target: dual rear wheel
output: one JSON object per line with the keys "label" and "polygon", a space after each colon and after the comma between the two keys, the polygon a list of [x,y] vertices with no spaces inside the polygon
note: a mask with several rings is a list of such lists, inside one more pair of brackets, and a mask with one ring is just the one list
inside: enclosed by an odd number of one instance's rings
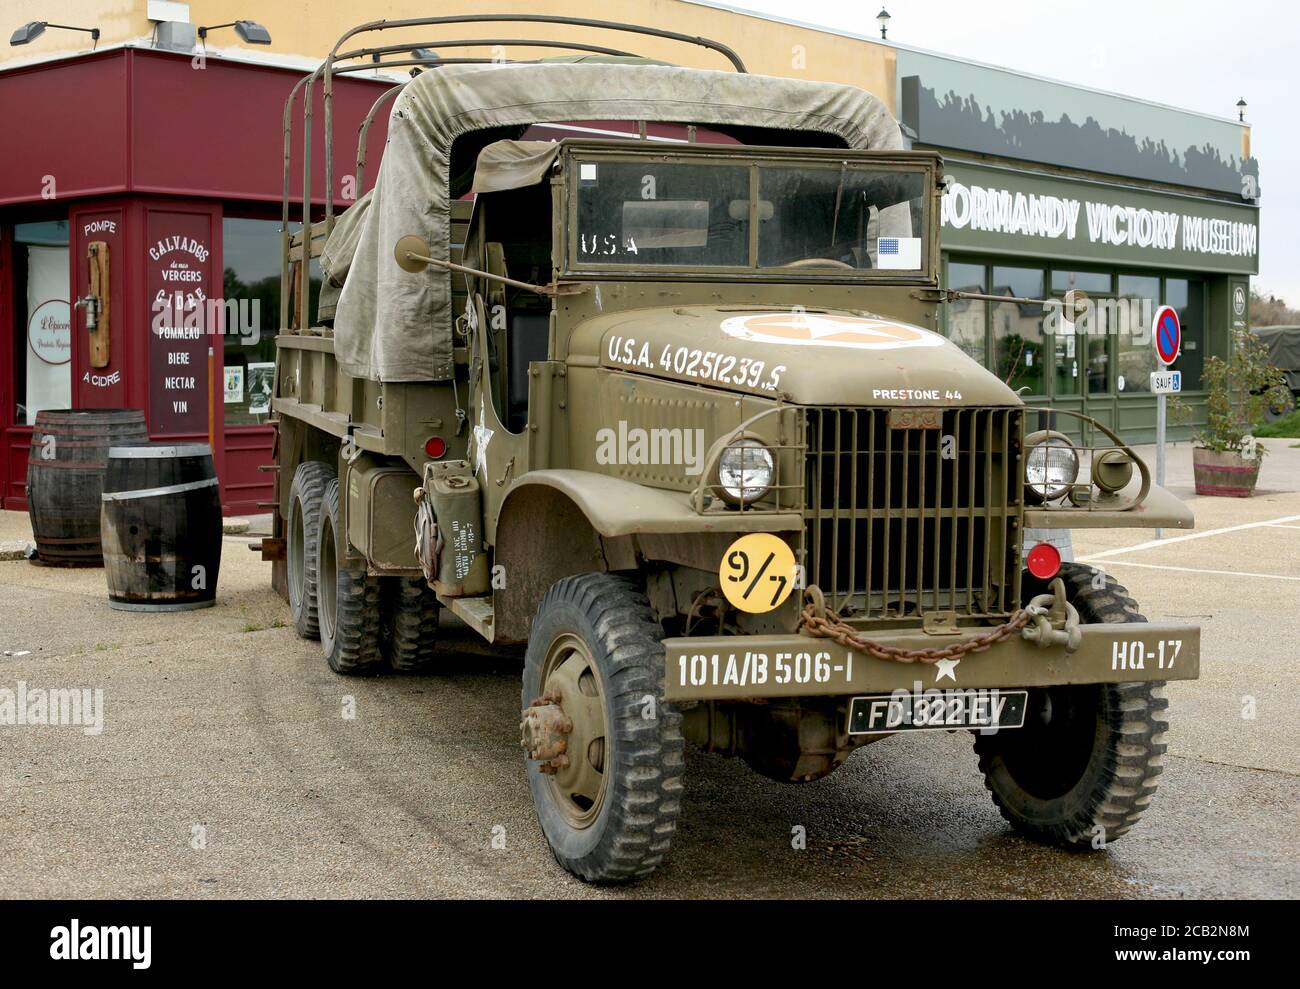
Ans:
{"label": "dual rear wheel", "polygon": [[417,671],[432,662],[438,622],[438,601],[422,578],[380,577],[369,574],[365,566],[348,560],[341,520],[339,484],[333,466],[311,460],[298,466],[291,485],[287,523],[287,556],[290,611],[296,631],[302,638],[319,639],[326,661],[334,672],[345,675],[374,675],[387,669]]}

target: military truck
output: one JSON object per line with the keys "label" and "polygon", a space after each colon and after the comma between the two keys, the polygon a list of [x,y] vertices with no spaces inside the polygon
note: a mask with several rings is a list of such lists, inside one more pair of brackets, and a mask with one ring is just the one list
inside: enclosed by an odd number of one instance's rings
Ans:
{"label": "military truck", "polygon": [[[1016,393],[937,332],[949,293],[940,288],[939,220],[944,168],[936,153],[906,150],[898,125],[878,98],[853,87],[751,75],[726,45],[648,28],[541,16],[525,18],[699,43],[733,62],[727,71],[683,68],[576,41],[577,55],[520,62],[435,58],[389,94],[388,138],[374,189],[338,216],[304,207],[297,230],[285,210],[285,287],[273,406],[278,419],[276,535],[262,546],[285,583],[294,625],[342,676],[440,668],[440,611],[449,612],[492,644],[523,648],[520,731],[524,774],[555,860],[584,881],[621,882],[650,874],[666,857],[682,806],[686,743],[736,757],[773,779],[797,784],[829,775],[861,745],[917,730],[968,731],[993,800],[1014,829],[1045,842],[1096,849],[1128,832],[1151,802],[1165,749],[1165,681],[1198,676],[1199,628],[1146,622],[1126,589],[1100,570],[1063,560],[1051,532],[1092,527],[1191,527],[1191,515],[1113,431],[1080,415],[1027,409]],[[320,84],[330,138],[332,76],[443,41],[343,49],[354,33],[461,21],[430,17],[355,28],[296,92],[308,109]],[[319,256],[322,285],[315,314],[304,286]],[[304,122],[303,188],[311,188],[311,115]]]}

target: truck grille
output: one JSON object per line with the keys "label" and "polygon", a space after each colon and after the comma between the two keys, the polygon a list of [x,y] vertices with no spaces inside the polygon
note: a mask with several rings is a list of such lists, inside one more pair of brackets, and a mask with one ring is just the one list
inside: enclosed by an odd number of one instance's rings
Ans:
{"label": "truck grille", "polygon": [[[1019,606],[1022,410],[1015,408],[928,410],[898,409],[891,427],[890,409],[820,408],[806,410],[807,450],[804,556],[808,582],[820,587],[835,610],[868,620],[912,618],[935,612],[952,612],[958,618],[1002,617]],[[929,428],[915,428],[918,413],[930,419]],[[897,428],[906,418],[913,428]]]}

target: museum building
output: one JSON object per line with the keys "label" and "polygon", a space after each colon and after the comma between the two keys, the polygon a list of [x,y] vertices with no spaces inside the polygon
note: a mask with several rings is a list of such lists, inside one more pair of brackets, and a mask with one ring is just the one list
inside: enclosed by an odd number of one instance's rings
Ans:
{"label": "museum building", "polygon": [[[0,37],[32,28],[23,15],[50,17],[49,31],[0,51],[0,125],[11,140],[0,160],[0,508],[23,509],[32,423],[38,410],[68,408],[143,408],[154,439],[212,441],[225,512],[253,513],[271,496],[272,426],[269,403],[282,302],[280,277],[284,99],[350,26],[378,14],[364,3],[311,19],[267,18],[267,29],[243,20],[238,40],[219,0],[102,5],[68,0],[17,0]],[[654,24],[717,39],[737,49],[752,72],[852,83],[875,93],[896,113],[913,148],[941,151],[949,188],[941,210],[944,287],[1022,301],[960,300],[941,307],[941,330],[1020,392],[1028,403],[1084,412],[1136,443],[1155,438],[1155,402],[1147,382],[1154,364],[1148,322],[1154,308],[1167,303],[1180,311],[1186,343],[1177,363],[1191,419],[1170,429],[1180,439],[1205,417],[1201,375],[1207,357],[1228,353],[1232,328],[1246,326],[1250,276],[1258,272],[1260,178],[1242,105],[1237,119],[1191,112],[848,33],[693,0],[573,0],[548,4],[547,13]],[[333,206],[341,211],[365,191],[355,181],[357,128],[401,74],[372,71],[336,79]],[[637,42],[635,53],[697,67],[728,68],[713,52],[648,36]],[[1085,315],[1063,326],[1034,301],[1072,292],[1089,307]],[[531,25],[514,33],[609,44],[607,30]],[[291,113],[291,196],[301,201],[302,113]],[[371,182],[383,147],[387,114],[378,112],[365,144]],[[383,17],[423,17],[423,5],[404,0],[386,5]],[[481,6],[457,0],[439,6],[439,14],[474,14]],[[500,57],[531,58],[558,52],[506,46]],[[316,167],[312,183],[316,208],[324,209],[324,168]],[[219,24],[227,38],[195,39],[196,24]],[[483,57],[483,49],[446,45],[442,57]],[[95,25],[95,40],[54,23]],[[506,0],[495,7],[527,13],[533,6]],[[312,115],[321,120],[318,86]]]}

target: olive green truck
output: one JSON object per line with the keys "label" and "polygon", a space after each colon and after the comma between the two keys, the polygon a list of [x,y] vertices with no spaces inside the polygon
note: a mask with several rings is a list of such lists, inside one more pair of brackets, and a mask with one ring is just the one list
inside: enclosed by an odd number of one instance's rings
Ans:
{"label": "olive green truck", "polygon": [[[947,293],[938,287],[942,160],[905,147],[896,122],[876,98],[853,87],[753,76],[726,45],[625,24],[600,27],[700,43],[733,63],[728,72],[680,68],[605,47],[572,42],[573,55],[528,61],[426,58],[422,71],[378,101],[390,126],[374,189],[336,217],[331,208],[288,222],[289,110],[286,106],[285,286],[273,403],[278,418],[276,535],[262,545],[286,588],[295,627],[340,675],[438,669],[440,611],[449,612],[492,644],[524,646],[520,725],[524,769],[545,838],[561,866],[587,881],[618,882],[650,874],[667,855],[682,805],[686,744],[741,758],[764,776],[797,784],[830,774],[860,745],[915,730],[967,730],[994,801],[1015,829],[1049,843],[1097,848],[1129,831],[1153,797],[1165,747],[1165,682],[1199,675],[1199,627],[1146,622],[1123,587],[1099,570],[1065,561],[1042,532],[1094,527],[1191,527],[1191,515],[1117,436],[1084,416],[1028,409],[1011,389],[936,330]],[[410,43],[347,49],[353,34],[465,20],[426,18],[354,28],[294,94],[323,93],[329,147],[332,77],[381,59],[408,66]],[[1071,312],[1046,300],[1048,332],[1072,332]],[[322,285],[314,313],[304,284],[317,257]],[[311,117],[306,118],[303,188],[311,188]],[[589,29],[600,23],[532,16]]]}

